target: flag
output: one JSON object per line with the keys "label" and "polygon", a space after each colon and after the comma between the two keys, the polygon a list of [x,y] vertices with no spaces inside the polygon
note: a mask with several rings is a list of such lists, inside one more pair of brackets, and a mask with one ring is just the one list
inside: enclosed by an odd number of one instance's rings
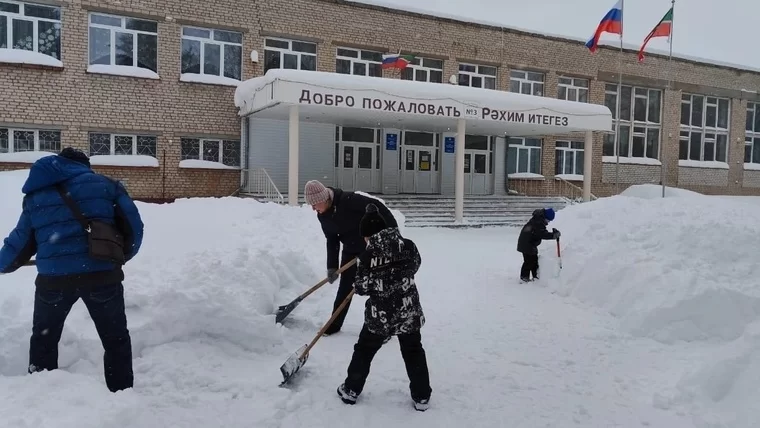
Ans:
{"label": "flag", "polygon": [[603,33],[619,34],[622,41],[623,23],[623,0],[618,0],[616,4],[608,12],[601,20],[593,36],[586,42],[585,46],[593,53],[598,49],[598,44],[600,37]]}
{"label": "flag", "polygon": [[402,70],[404,69],[414,60],[415,56],[413,55],[403,55],[399,54],[384,54],[382,58],[382,63],[381,65],[382,69],[394,68]]}
{"label": "flag", "polygon": [[651,39],[655,37],[667,37],[670,39],[672,27],[673,19],[673,7],[671,7],[661,20],[652,30],[645,39],[638,53],[638,61],[643,63],[644,59],[644,50],[646,46]]}

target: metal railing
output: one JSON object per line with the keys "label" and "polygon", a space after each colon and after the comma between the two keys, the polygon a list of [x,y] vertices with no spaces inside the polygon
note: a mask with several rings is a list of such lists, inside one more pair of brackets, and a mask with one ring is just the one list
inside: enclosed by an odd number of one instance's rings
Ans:
{"label": "metal railing", "polygon": [[271,178],[265,168],[259,168],[251,170],[244,170],[244,173],[248,176],[241,188],[240,193],[250,194],[259,199],[280,204],[284,204],[285,201],[283,196]]}
{"label": "metal railing", "polygon": [[[567,198],[573,203],[579,203],[583,202],[583,189],[580,187],[560,177],[555,177],[553,185],[553,194]],[[592,193],[590,196],[591,202],[598,198]]]}

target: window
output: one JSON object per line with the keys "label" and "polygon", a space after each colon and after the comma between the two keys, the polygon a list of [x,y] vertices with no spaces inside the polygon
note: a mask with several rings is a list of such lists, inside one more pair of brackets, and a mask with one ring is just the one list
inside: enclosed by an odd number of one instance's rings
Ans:
{"label": "window", "polygon": [[270,69],[291,69],[316,71],[316,63],[317,45],[314,43],[291,40],[271,38],[265,39],[265,73]]}
{"label": "window", "polygon": [[156,157],[157,149],[157,137],[148,135],[139,135],[117,134],[101,133],[91,132],[89,135],[90,156],[103,155],[142,155]]}
{"label": "window", "polygon": [[727,162],[729,114],[729,99],[692,94],[683,94],[681,104],[681,120],[679,144],[679,160],[708,161]]}
{"label": "window", "polygon": [[436,59],[422,58],[416,57],[418,58],[413,58],[409,65],[401,71],[401,79],[406,80],[410,80],[424,82],[439,83],[443,83],[443,60]]}
{"label": "window", "polygon": [[40,130],[13,128],[0,128],[0,153],[9,153],[39,151],[58,153],[61,151],[61,131],[57,130]]}
{"label": "window", "polygon": [[38,5],[34,4],[0,0],[0,48],[7,48],[33,52],[51,57],[60,60],[61,52],[61,11],[59,7]]}
{"label": "window", "polygon": [[347,48],[337,48],[336,59],[336,72],[343,74],[350,74],[375,77],[382,77],[382,53],[366,50]]}
{"label": "window", "polygon": [[242,57],[242,33],[229,31],[188,27],[183,27],[181,41],[181,73],[224,77],[241,81]]}
{"label": "window", "polygon": [[557,99],[587,103],[589,102],[589,80],[587,79],[568,77],[559,76],[558,83],[558,92]]}
{"label": "window", "polygon": [[747,111],[745,131],[745,150],[744,163],[751,163],[760,164],[760,103],[750,103],[747,104]]}
{"label": "window", "polygon": [[535,138],[508,138],[507,170],[507,174],[524,173],[541,174],[542,140]]}
{"label": "window", "polygon": [[512,70],[510,73],[510,92],[526,94],[530,95],[543,96],[544,90],[544,75],[541,73],[517,70]]}
{"label": "window", "polygon": [[158,26],[157,22],[147,20],[92,13],[90,17],[89,32],[89,65],[107,65],[145,69],[157,73],[157,44]]}
{"label": "window", "polygon": [[239,140],[214,139],[186,138],[181,138],[181,160],[200,160],[220,163],[229,166],[237,167],[241,166],[241,144]]}
{"label": "window", "polygon": [[583,175],[584,157],[584,142],[570,141],[556,141],[555,162],[556,167],[555,174],[560,175]]}
{"label": "window", "polygon": [[459,64],[459,71],[458,78],[460,86],[465,86],[489,89],[496,89],[496,84],[497,68],[492,66],[465,64]]}
{"label": "window", "polygon": [[616,151],[614,134],[606,134],[604,138],[603,151],[603,156],[617,156],[619,150],[619,157],[659,159],[659,149],[661,130],[661,90],[640,87],[621,85],[621,96],[618,96],[618,86],[614,84],[607,84],[605,91],[605,105],[611,110],[613,118],[613,132],[616,128],[616,121],[619,121],[620,134]]}

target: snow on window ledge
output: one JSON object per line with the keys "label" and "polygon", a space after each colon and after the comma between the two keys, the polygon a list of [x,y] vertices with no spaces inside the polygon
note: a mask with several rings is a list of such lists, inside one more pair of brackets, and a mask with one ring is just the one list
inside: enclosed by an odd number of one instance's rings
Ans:
{"label": "snow on window ledge", "polygon": [[56,155],[56,153],[49,152],[43,151],[26,151],[24,152],[4,153],[0,153],[0,162],[11,163],[26,163],[31,164],[42,158],[47,156]]}
{"label": "snow on window ledge", "polygon": [[554,177],[556,177],[556,179],[562,179],[568,181],[582,181],[584,180],[584,176],[579,174],[558,174]]}
{"label": "snow on window ledge", "polygon": [[0,63],[28,64],[46,66],[59,68],[63,68],[63,63],[59,60],[47,55],[36,52],[17,49],[0,48]]}
{"label": "snow on window ledge", "polygon": [[711,161],[705,161],[683,160],[679,160],[678,163],[679,167],[701,168],[708,169],[729,169],[729,165],[725,162]]}
{"label": "snow on window ledge", "polygon": [[191,159],[181,160],[179,166],[180,168],[195,169],[210,169],[233,170],[238,170],[241,168],[232,166],[225,165],[219,162]]}
{"label": "snow on window ledge", "polygon": [[[649,165],[660,166],[663,164],[657,159],[640,157],[625,157],[621,156],[619,159],[621,164]],[[617,156],[603,156],[602,163],[617,163]]]}
{"label": "snow on window ledge", "polygon": [[760,171],[760,164],[756,163],[744,163],[744,170],[747,170]]}
{"label": "snow on window ledge", "polygon": [[180,75],[180,82],[195,83],[229,86],[237,87],[241,82],[238,80],[222,76],[207,75],[186,73]]}
{"label": "snow on window ledge", "polygon": [[540,180],[544,180],[545,178],[543,175],[534,173],[515,173],[511,174],[508,174],[508,178],[513,179],[519,179]]}
{"label": "snow on window ledge", "polygon": [[154,157],[145,155],[95,155],[90,157],[90,162],[92,166],[112,166],[135,167],[158,167],[159,165],[158,159]]}
{"label": "snow on window ledge", "polygon": [[130,77],[153,79],[160,79],[160,76],[156,73],[148,69],[136,67],[115,65],[104,65],[99,64],[95,65],[89,65],[87,69],[87,73],[115,75]]}

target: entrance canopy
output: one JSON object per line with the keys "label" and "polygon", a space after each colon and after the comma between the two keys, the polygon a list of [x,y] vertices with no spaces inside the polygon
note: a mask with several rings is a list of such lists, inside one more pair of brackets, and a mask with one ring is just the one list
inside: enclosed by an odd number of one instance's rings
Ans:
{"label": "entrance canopy", "polygon": [[612,131],[612,114],[606,106],[501,91],[444,84],[301,70],[271,69],[263,76],[247,80],[239,85],[235,94],[235,104],[239,109],[239,116],[254,115],[259,118],[288,119],[290,105],[299,105],[299,119],[304,121],[330,123],[347,126],[367,126],[444,132],[456,128],[460,118],[465,120],[468,134],[523,136],[559,134],[583,131]]}

